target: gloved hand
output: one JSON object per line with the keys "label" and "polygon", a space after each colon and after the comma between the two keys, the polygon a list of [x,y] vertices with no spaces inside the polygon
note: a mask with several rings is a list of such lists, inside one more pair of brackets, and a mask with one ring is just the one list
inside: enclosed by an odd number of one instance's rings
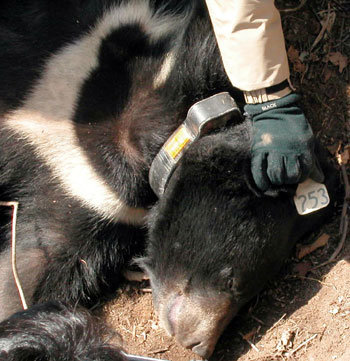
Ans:
{"label": "gloved hand", "polygon": [[324,179],[323,173],[319,166],[314,153],[314,138],[312,130],[303,112],[296,103],[300,99],[299,95],[292,93],[280,99],[259,104],[247,104],[244,108],[252,122],[253,133],[251,171],[257,187],[263,191],[267,190],[273,185],[292,184],[304,181],[305,179],[309,177],[318,182],[322,183]]}

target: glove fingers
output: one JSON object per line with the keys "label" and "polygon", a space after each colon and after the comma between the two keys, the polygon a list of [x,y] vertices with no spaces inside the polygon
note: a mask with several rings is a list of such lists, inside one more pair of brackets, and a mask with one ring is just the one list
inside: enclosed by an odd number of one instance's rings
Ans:
{"label": "glove fingers", "polygon": [[263,153],[258,154],[252,158],[251,163],[251,169],[252,175],[256,185],[260,190],[265,191],[270,188],[270,182],[267,175],[266,170],[267,172],[267,154]]}
{"label": "glove fingers", "polygon": [[265,191],[271,187],[271,184],[277,186],[285,184],[294,184],[302,182],[309,177],[321,184],[324,180],[324,176],[316,157],[313,166],[312,163],[312,156],[282,156],[276,153],[272,153],[268,154],[264,153],[260,153],[252,159],[252,174],[257,187],[263,191]]}
{"label": "glove fingers", "polygon": [[285,175],[285,169],[284,165],[283,158],[280,154],[276,153],[270,153],[268,156],[267,161],[268,165],[267,166],[267,174],[272,184],[278,186],[283,184],[284,183]]}
{"label": "glove fingers", "polygon": [[300,179],[302,174],[300,165],[298,157],[295,155],[293,156],[284,156],[283,158],[285,170],[285,184],[293,184],[298,183]]}

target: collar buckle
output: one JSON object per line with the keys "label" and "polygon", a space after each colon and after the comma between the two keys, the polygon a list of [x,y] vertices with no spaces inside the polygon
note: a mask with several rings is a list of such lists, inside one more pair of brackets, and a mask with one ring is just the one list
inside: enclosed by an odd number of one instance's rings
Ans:
{"label": "collar buckle", "polygon": [[185,120],[166,141],[152,162],[149,173],[149,184],[159,199],[164,192],[167,184],[178,162],[191,144],[209,131],[213,129],[221,128],[225,126],[229,120],[236,116],[241,117],[241,113],[233,98],[226,92],[222,92],[200,101],[192,105],[189,110]]}

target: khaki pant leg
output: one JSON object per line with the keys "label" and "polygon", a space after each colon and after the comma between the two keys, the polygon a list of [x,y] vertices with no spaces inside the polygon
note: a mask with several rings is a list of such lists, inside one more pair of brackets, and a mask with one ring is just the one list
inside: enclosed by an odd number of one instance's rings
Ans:
{"label": "khaki pant leg", "polygon": [[207,5],[221,54],[226,72],[233,85],[239,89],[248,91],[260,89],[280,83],[290,76],[280,15],[274,4],[274,0],[206,0]]}

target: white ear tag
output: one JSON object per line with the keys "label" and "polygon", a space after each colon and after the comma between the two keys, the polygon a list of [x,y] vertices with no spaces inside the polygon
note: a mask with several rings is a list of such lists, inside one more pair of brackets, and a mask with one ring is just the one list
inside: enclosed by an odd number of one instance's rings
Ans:
{"label": "white ear tag", "polygon": [[324,184],[318,183],[309,178],[298,186],[296,193],[294,197],[294,202],[296,206],[297,210],[300,215],[304,215],[312,212],[317,211],[325,207],[329,204],[330,200],[326,186]]}

